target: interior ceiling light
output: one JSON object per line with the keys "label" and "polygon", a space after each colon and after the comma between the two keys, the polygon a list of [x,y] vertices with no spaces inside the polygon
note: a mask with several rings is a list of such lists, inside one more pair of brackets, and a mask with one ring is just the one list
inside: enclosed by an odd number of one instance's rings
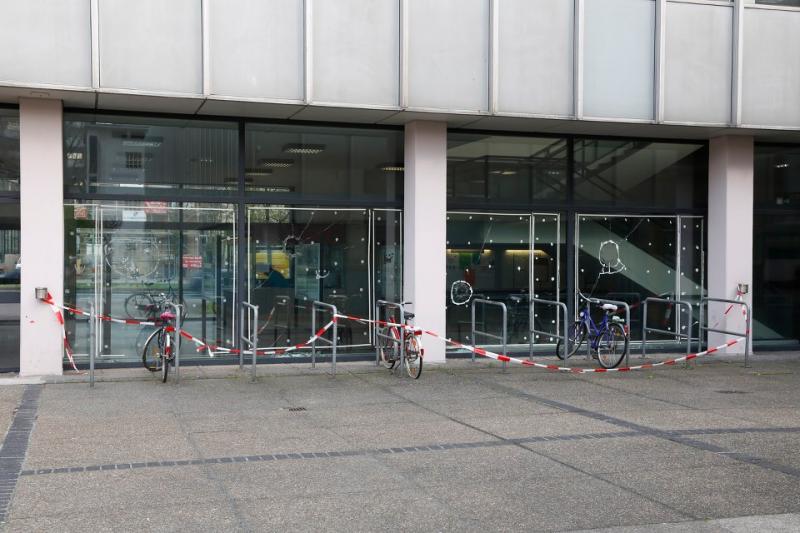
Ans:
{"label": "interior ceiling light", "polygon": [[512,170],[494,170],[489,173],[496,175],[505,175],[503,176],[512,175],[516,175],[518,171]]}
{"label": "interior ceiling light", "polygon": [[401,164],[383,164],[385,165],[381,165],[380,169],[385,172],[404,172],[404,166]]}
{"label": "interior ceiling light", "polygon": [[248,168],[244,171],[246,176],[257,177],[262,177],[271,175],[274,172],[270,169],[260,168]]}
{"label": "interior ceiling light", "polygon": [[288,168],[294,165],[294,159],[259,159],[259,166],[267,168]]}
{"label": "interior ceiling light", "polygon": [[325,150],[325,145],[319,144],[309,144],[293,143],[284,146],[283,151],[287,153],[310,155],[319,154]]}
{"label": "interior ceiling light", "polygon": [[789,168],[790,164],[787,162],[783,162],[785,163],[779,163],[775,165],[775,168],[778,169],[782,169]]}

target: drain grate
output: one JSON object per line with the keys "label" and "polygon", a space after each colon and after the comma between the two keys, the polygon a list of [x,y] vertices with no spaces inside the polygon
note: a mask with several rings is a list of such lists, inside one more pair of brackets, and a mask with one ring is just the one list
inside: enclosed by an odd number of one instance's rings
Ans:
{"label": "drain grate", "polygon": [[717,390],[719,391],[714,391],[721,394],[747,394],[747,392],[746,391],[732,390]]}
{"label": "drain grate", "polygon": [[292,407],[288,408],[288,411],[293,412],[299,412],[306,411],[308,410],[304,407]]}

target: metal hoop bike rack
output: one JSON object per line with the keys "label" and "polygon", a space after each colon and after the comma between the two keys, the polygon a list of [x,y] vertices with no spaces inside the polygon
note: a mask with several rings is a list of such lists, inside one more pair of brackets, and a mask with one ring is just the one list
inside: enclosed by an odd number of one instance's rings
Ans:
{"label": "metal hoop bike rack", "polygon": [[[579,297],[592,303],[605,304],[603,303],[621,306],[625,309],[625,322],[623,329],[630,342],[630,325],[631,321],[630,314],[630,305],[626,302],[600,298],[590,298],[578,293]],[[625,366],[629,366],[629,359],[630,347],[629,347],[625,354]],[[579,304],[578,308],[580,308]]]}
{"label": "metal hoop bike rack", "polygon": [[[507,307],[505,303],[484,299],[477,298],[472,300],[471,307],[471,340],[474,347],[478,347],[477,336],[481,336],[499,341],[502,345],[502,354],[505,355],[507,344]],[[493,306],[501,308],[502,314],[502,332],[499,336],[495,334],[476,329],[476,305],[480,305],[482,309],[485,318],[485,306]],[[507,368],[507,364],[505,361],[501,364],[504,372]],[[473,350],[471,354],[471,358],[474,363],[475,360],[475,351]]]}
{"label": "metal hoop bike rack", "polygon": [[[257,360],[258,340],[259,306],[250,304],[249,302],[241,302],[240,307],[239,340],[239,366],[240,370],[243,368],[244,354],[247,348],[252,352],[252,358],[251,379],[254,383],[257,378]],[[249,328],[245,328],[246,319]]]}
{"label": "metal hoop bike rack", "polygon": [[[643,301],[642,336],[641,356],[643,359],[646,355],[647,337],[648,332],[672,336],[676,338],[686,340],[686,354],[690,355],[692,344],[692,320],[693,316],[691,303],[683,300],[675,300],[666,298],[648,297]],[[678,330],[681,324],[679,312],[676,331],[671,331],[648,326],[648,311],[650,302],[655,303],[666,303],[686,310],[688,333],[682,333]]]}
{"label": "metal hoop bike rack", "polygon": [[[745,368],[749,368],[749,357],[752,351],[752,314],[750,305],[742,300],[736,300],[719,298],[701,297],[699,313],[700,313],[698,336],[701,344],[703,341],[703,336],[702,332],[706,331],[705,344],[700,347],[708,346],[708,341],[707,337],[709,332],[712,332],[745,337]],[[734,305],[740,305],[744,307],[746,312],[746,329],[744,332],[738,331],[731,331],[708,326],[704,324],[704,319],[708,313],[704,313],[704,307],[707,307],[710,302],[717,303],[726,303]]]}
{"label": "metal hoop bike rack", "polygon": [[[531,298],[530,303],[530,323],[532,326],[529,331],[529,359],[533,359],[534,334],[546,335],[552,337],[563,340],[564,354],[564,360],[566,360],[566,354],[569,353],[569,340],[567,335],[568,321],[568,312],[566,304],[561,302],[536,298]],[[553,306],[561,310],[561,316],[556,312],[556,333],[548,331],[535,329],[535,323],[533,318],[535,318],[534,309],[535,304],[539,304]],[[562,327],[559,327],[559,319],[562,319]],[[563,327],[564,335],[559,334]]]}
{"label": "metal hoop bike rack", "polygon": [[[405,349],[404,334],[401,332],[400,338],[396,338],[386,333],[382,333],[379,328],[381,328],[381,322],[387,323],[391,323],[389,309],[398,309],[399,324],[405,324],[405,311],[403,305],[399,303],[382,300],[377,300],[375,306],[375,317],[376,321],[375,336],[376,360],[376,366],[380,366],[380,348],[379,339],[386,339],[391,341],[398,346],[400,361],[404,361],[405,357]],[[398,373],[402,374],[399,370],[402,364],[396,365]],[[384,319],[381,319],[381,309],[384,310]]]}
{"label": "metal hoop bike rack", "polygon": [[180,359],[182,332],[182,312],[183,304],[177,304],[168,301],[164,304],[170,308],[174,309],[175,319],[175,339],[174,354],[175,380],[176,384],[180,382]]}
{"label": "metal hoop bike rack", "polygon": [[334,377],[336,373],[336,365],[338,338],[338,325],[337,321],[338,311],[337,306],[319,301],[313,301],[312,306],[311,332],[312,338],[317,332],[317,313],[326,310],[330,312],[333,320],[332,331],[332,339],[325,338],[321,335],[311,342],[312,354],[312,368],[316,367],[316,360],[317,340],[332,347],[331,372]]}

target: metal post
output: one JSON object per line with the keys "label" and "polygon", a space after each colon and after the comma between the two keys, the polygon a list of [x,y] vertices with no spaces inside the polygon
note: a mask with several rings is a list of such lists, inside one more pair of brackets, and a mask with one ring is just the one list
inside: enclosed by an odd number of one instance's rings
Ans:
{"label": "metal post", "polygon": [[[502,311],[503,322],[502,327],[502,354],[507,356],[507,307],[503,304]],[[507,373],[507,361],[503,361],[502,366],[502,371]]]}
{"label": "metal post", "polygon": [[702,333],[704,328],[703,324],[704,318],[704,309],[702,293],[701,292],[701,297],[699,305],[698,333],[698,352],[703,350],[704,343],[703,342],[703,337]]}
{"label": "metal post", "polygon": [[[476,330],[475,326],[476,324],[476,311],[475,300],[473,300],[471,307],[471,336],[470,340],[473,345],[477,347]],[[475,352],[474,349],[471,353],[471,361],[474,363],[476,359],[475,356]]]}
{"label": "metal post", "polygon": [[252,382],[257,382],[257,361],[258,335],[259,310],[259,306],[254,306],[253,313],[253,318],[251,334],[251,340],[252,344],[251,348],[252,352]]}
{"label": "metal post", "polygon": [[90,370],[89,379],[90,387],[94,388],[95,382],[95,356],[97,348],[96,329],[96,320],[95,303],[90,300],[89,307],[89,358]]}
{"label": "metal post", "polygon": [[338,320],[334,311],[333,321],[333,325],[332,354],[332,375],[335,377],[336,373],[337,345],[338,345]]}
{"label": "metal post", "polygon": [[747,330],[746,335],[745,358],[745,369],[750,367],[749,361],[749,357],[752,350],[752,337],[753,333],[752,328],[752,317],[751,308],[749,304],[743,302],[747,313],[747,320],[746,324]]}
{"label": "metal post", "polygon": [[245,312],[245,307],[240,304],[239,338],[239,342],[237,343],[239,346],[239,369],[242,370],[243,368],[245,346],[242,344],[245,330],[244,322]]}
{"label": "metal post", "polygon": [[643,306],[642,329],[642,336],[641,359],[643,359],[646,357],[647,333],[648,303],[648,299],[645,299]]}
{"label": "metal post", "polygon": [[207,301],[204,297],[201,300],[201,337],[203,342],[207,342],[207,311],[206,309],[207,305]]}
{"label": "metal post", "polygon": [[[316,314],[317,310],[315,305],[312,304],[312,310],[311,325],[312,335],[316,335],[315,334],[317,330],[316,323]],[[312,368],[315,368],[316,360],[316,338],[311,345],[312,350],[311,354],[312,360]]]}

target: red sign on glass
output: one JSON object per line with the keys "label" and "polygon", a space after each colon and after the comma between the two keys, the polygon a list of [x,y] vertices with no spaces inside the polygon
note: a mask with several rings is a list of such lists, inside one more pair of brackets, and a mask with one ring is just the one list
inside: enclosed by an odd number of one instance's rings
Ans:
{"label": "red sign on glass", "polygon": [[144,201],[144,209],[145,213],[156,214],[167,214],[167,202],[159,201]]}
{"label": "red sign on glass", "polygon": [[198,269],[202,268],[203,264],[202,257],[200,256],[183,256],[182,265],[184,269]]}

